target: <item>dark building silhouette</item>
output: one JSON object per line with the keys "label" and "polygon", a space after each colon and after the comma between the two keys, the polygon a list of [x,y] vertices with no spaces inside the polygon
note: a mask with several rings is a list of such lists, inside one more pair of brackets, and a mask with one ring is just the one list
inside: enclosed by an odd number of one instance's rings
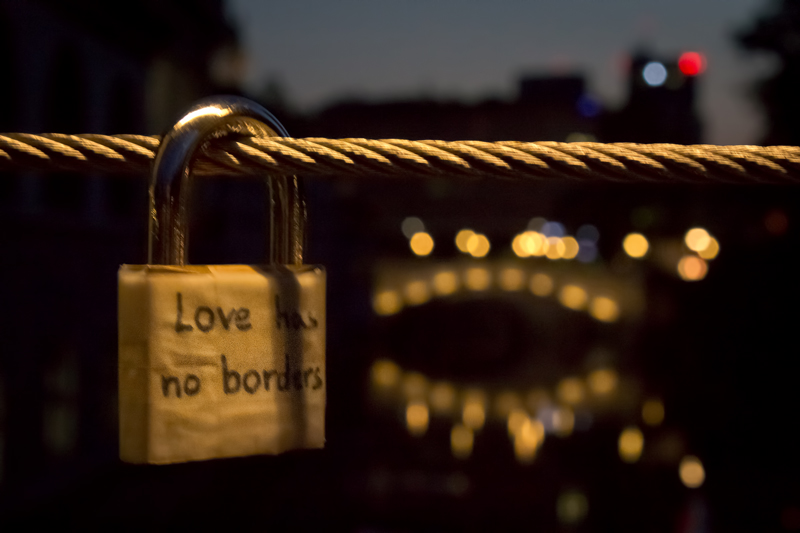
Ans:
{"label": "dark building silhouette", "polygon": [[488,99],[471,105],[454,101],[414,100],[372,103],[356,102],[342,102],[327,107],[315,116],[309,117],[299,130],[333,138],[350,137],[460,140],[469,139],[488,141],[509,140],[529,141],[544,140],[564,141],[572,134],[595,135],[596,119],[600,112],[600,103],[586,93],[584,80],[580,75],[562,77],[530,76],[521,78],[517,98],[510,101]]}
{"label": "dark building silhouette", "polygon": [[[684,75],[679,68],[677,59],[662,61],[638,52],[631,61],[628,83],[628,98],[626,104],[617,112],[610,112],[603,116],[599,138],[605,142],[669,143],[687,144],[701,143],[701,125],[695,109],[695,91],[696,77]],[[655,71],[651,73],[645,73],[648,66]],[[647,74],[652,77],[648,81]]]}
{"label": "dark building silhouette", "polygon": [[768,128],[762,142],[766,144],[791,145],[800,145],[800,106],[797,101],[797,96],[800,90],[800,48],[797,44],[797,36],[800,31],[800,5],[793,0],[772,1],[760,17],[748,28],[742,28],[737,37],[738,43],[745,49],[753,53],[767,54],[778,59],[779,63],[777,72],[755,84],[754,95],[758,99],[766,114]]}

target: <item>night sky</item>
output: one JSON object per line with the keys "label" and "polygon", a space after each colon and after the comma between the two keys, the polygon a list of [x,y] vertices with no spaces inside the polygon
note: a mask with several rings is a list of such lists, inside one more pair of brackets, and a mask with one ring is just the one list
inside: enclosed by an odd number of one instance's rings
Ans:
{"label": "night sky", "polygon": [[699,111],[705,125],[704,141],[717,144],[757,143],[762,127],[762,118],[754,101],[748,95],[750,84],[775,68],[771,58],[744,53],[736,44],[734,36],[772,5],[768,0],[560,0],[485,2],[438,0],[430,2],[394,2],[301,0],[289,3],[268,3],[255,0],[231,0],[228,9],[248,56],[247,88],[255,94],[269,81],[280,81],[290,102],[306,112],[338,98],[355,97],[379,100],[408,97],[475,100],[491,95],[514,98],[517,78],[521,73],[548,73],[581,72],[587,75],[589,88],[612,109],[625,101],[625,56],[639,47],[667,60],[688,49],[705,53],[709,64],[699,89]]}

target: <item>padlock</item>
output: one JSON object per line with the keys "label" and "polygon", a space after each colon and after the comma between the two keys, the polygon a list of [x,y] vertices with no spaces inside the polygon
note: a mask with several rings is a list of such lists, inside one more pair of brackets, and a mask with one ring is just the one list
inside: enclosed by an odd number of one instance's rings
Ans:
{"label": "padlock", "polygon": [[235,97],[219,97],[202,101],[192,108],[161,141],[150,182],[150,227],[147,265],[122,265],[119,271],[119,382],[120,456],[125,462],[159,464],[261,454],[277,454],[288,450],[323,447],[326,392],[325,355],[325,270],[319,266],[302,264],[305,203],[296,177],[270,177],[270,258],[266,265],[186,265],[190,165],[194,154],[205,141],[226,135],[287,135],[280,124],[266,110],[247,100]]}

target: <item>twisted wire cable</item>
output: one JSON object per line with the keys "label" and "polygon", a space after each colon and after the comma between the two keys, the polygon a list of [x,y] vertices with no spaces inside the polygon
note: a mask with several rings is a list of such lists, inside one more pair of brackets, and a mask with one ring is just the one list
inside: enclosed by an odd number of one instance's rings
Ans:
{"label": "twisted wire cable", "polygon": [[[337,177],[428,177],[517,180],[568,180],[581,181],[725,183],[800,183],[800,146],[731,146],[579,142],[575,143],[502,141],[498,142],[383,139],[377,140],[354,138],[345,139],[257,137],[215,139],[206,144],[192,169],[197,175],[248,176],[271,174]],[[0,135],[0,171],[21,170],[96,172],[119,174],[147,174],[160,141],[159,136],[83,134],[79,135],[6,133]]]}

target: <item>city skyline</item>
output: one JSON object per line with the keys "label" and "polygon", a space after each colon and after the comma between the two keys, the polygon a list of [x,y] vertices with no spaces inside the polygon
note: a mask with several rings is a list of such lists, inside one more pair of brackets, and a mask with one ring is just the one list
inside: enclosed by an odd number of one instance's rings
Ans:
{"label": "city skyline", "polygon": [[256,95],[270,82],[278,82],[285,91],[287,100],[301,111],[310,112],[343,98],[386,101],[395,99],[426,98],[475,101],[488,97],[515,98],[518,78],[527,74],[581,73],[587,77],[589,90],[611,109],[620,108],[627,96],[625,59],[639,49],[660,58],[674,59],[683,51],[694,50],[705,54],[709,65],[698,85],[698,111],[704,126],[704,142],[719,144],[757,144],[763,128],[763,115],[751,93],[753,83],[775,68],[767,57],[744,53],[735,43],[735,33],[748,27],[771,3],[764,0],[706,0],[694,3],[684,0],[669,2],[616,0],[599,4],[585,0],[546,0],[533,5],[515,1],[491,5],[484,3],[457,4],[450,0],[438,0],[431,3],[375,4],[357,0],[349,0],[331,5],[313,0],[305,0],[287,5],[264,4],[247,0],[233,0],[228,6],[229,17],[239,31],[248,64],[243,86]]}

